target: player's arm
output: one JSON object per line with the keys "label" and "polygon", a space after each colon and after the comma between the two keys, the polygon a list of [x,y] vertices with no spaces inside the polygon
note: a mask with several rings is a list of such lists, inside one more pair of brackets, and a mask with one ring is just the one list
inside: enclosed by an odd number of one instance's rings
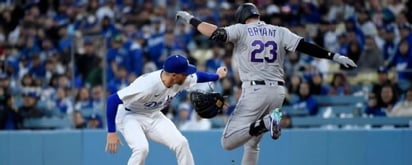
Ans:
{"label": "player's arm", "polygon": [[337,53],[332,52],[318,46],[314,44],[304,41],[304,39],[301,39],[298,44],[296,48],[297,51],[302,52],[310,56],[316,57],[319,58],[329,59],[334,61],[343,65],[347,68],[350,66],[351,67],[357,67],[357,65],[350,59]]}
{"label": "player's arm", "polygon": [[209,82],[214,81],[218,81],[216,80],[221,79],[225,77],[226,77],[227,73],[227,68],[222,66],[217,69],[216,74],[212,73],[204,72],[196,72],[197,79],[197,83]]}
{"label": "player's arm", "polygon": [[117,93],[110,95],[107,100],[106,112],[108,129],[107,140],[106,146],[106,150],[110,152],[111,153],[116,153],[117,151],[117,146],[120,142],[121,143],[116,132],[116,128],[115,121],[116,116],[118,107],[121,104],[123,104],[122,100],[120,98]]}
{"label": "player's arm", "polygon": [[204,22],[185,11],[178,11],[176,15],[176,20],[181,20],[188,24],[191,24],[197,30],[202,34],[208,37],[212,40],[227,42],[227,33],[225,29],[221,27],[217,27],[216,25],[210,23]]}
{"label": "player's arm", "polygon": [[106,114],[107,118],[108,131],[109,133],[113,133],[116,132],[115,117],[116,119],[117,109],[120,104],[123,104],[122,100],[120,98],[117,93],[110,95],[107,100]]}

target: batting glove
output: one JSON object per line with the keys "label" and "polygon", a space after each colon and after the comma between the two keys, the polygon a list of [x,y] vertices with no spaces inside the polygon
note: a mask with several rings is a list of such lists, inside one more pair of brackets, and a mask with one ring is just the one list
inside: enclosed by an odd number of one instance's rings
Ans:
{"label": "batting glove", "polygon": [[357,67],[357,65],[350,59],[345,56],[341,55],[337,53],[333,56],[333,61],[334,61],[345,66],[346,68],[353,67]]}
{"label": "batting glove", "polygon": [[176,14],[176,21],[182,21],[187,24],[189,24],[191,19],[194,17],[194,16],[185,11],[178,11]]}

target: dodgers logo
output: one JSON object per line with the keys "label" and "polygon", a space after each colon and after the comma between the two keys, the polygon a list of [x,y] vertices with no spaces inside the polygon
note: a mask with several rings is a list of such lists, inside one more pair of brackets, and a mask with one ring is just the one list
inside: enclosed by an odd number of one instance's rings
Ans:
{"label": "dodgers logo", "polygon": [[158,106],[162,104],[162,101],[158,102],[152,101],[150,102],[144,103],[144,106],[149,108],[153,108]]}

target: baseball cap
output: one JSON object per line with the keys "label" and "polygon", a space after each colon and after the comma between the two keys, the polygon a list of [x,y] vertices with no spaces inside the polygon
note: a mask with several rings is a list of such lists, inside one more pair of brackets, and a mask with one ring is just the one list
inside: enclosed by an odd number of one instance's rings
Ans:
{"label": "baseball cap", "polygon": [[378,67],[377,72],[380,73],[387,73],[388,71],[389,70],[385,67],[383,66],[379,66],[381,67]]}
{"label": "baseball cap", "polygon": [[187,75],[195,73],[197,70],[195,66],[190,64],[189,63],[188,59],[184,56],[180,55],[171,55],[166,59],[164,63],[163,70],[170,73],[174,73]]}

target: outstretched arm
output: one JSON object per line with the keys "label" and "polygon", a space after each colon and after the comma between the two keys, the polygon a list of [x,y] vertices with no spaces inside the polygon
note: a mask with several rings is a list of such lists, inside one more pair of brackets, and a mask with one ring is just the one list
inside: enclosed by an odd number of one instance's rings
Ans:
{"label": "outstretched arm", "polygon": [[196,72],[197,78],[197,83],[201,83],[205,82],[216,81],[225,77],[226,77],[227,73],[227,68],[223,66],[217,69],[216,74],[204,72]]}
{"label": "outstretched arm", "polygon": [[191,24],[197,30],[202,34],[208,37],[212,40],[217,40],[225,42],[227,40],[227,36],[226,31],[222,28],[220,28],[215,25],[210,23],[204,22],[185,11],[178,11],[176,15],[176,19],[177,21],[181,21],[187,24]]}
{"label": "outstretched arm", "polygon": [[314,44],[306,42],[302,38],[299,42],[297,47],[296,48],[297,51],[302,52],[311,56],[319,58],[323,58],[332,60],[338,63],[343,65],[347,68],[352,67],[357,67],[357,65],[350,59],[345,56],[340,55],[340,54],[329,51]]}

